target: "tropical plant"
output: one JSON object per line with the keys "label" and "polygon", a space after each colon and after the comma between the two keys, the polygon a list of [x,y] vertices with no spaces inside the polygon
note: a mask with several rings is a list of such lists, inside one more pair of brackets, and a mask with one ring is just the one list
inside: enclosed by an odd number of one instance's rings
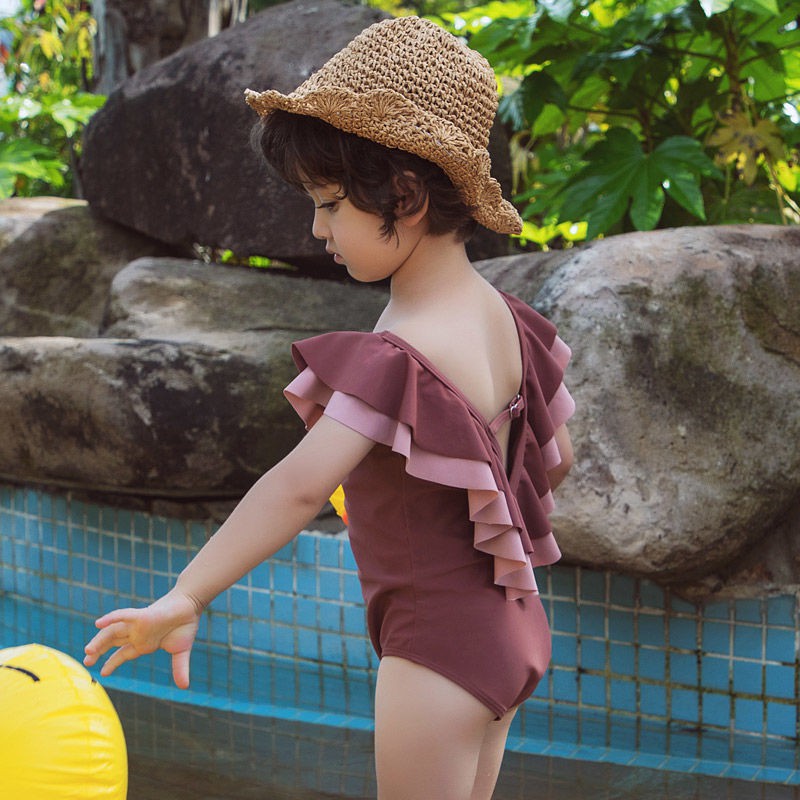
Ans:
{"label": "tropical plant", "polygon": [[73,194],[73,173],[71,169],[79,144],[81,131],[90,117],[103,103],[106,98],[90,93],[92,61],[91,46],[95,25],[88,9],[88,3],[35,0],[22,0],[18,14],[0,21],[0,30],[6,30],[11,44],[0,51],[0,59],[8,84],[0,100],[0,197],[51,194]]}
{"label": "tropical plant", "polygon": [[526,221],[523,237],[544,246],[621,231],[707,222],[800,222],[798,100],[800,93],[800,32],[795,0],[649,0],[639,3],[615,0],[520,0],[490,3],[461,13],[442,13],[438,19],[487,57],[501,79],[500,115],[511,131],[517,199]]}

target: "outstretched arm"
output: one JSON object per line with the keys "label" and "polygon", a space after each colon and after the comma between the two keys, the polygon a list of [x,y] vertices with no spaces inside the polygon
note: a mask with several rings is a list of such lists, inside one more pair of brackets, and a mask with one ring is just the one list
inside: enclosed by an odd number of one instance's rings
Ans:
{"label": "outstretched arm", "polygon": [[189,682],[189,655],[202,611],[219,594],[290,541],[317,515],[332,492],[372,448],[375,442],[323,415],[293,451],[255,483],[224,523],[181,573],[174,588],[166,595],[145,609],[121,609],[105,615],[95,622],[100,630],[86,646],[84,664],[92,667],[110,648],[118,648],[102,667],[101,674],[108,675],[124,662],[160,648],[173,654],[173,676],[177,685],[185,689]]}

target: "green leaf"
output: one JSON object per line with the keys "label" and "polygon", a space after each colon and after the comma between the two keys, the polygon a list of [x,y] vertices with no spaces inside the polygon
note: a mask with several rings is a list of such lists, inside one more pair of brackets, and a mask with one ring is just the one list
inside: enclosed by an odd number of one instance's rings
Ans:
{"label": "green leaf", "polygon": [[786,80],[787,90],[792,91],[796,93],[800,92],[800,47],[798,49],[784,53],[784,61],[786,68]]}
{"label": "green leaf", "polygon": [[64,179],[62,172],[63,166],[58,160],[54,159],[51,151],[47,148],[27,140],[18,139],[0,142],[0,197],[9,197],[14,193],[19,175],[29,179],[43,181],[54,187],[59,187],[63,185]]}
{"label": "green leaf", "polygon": [[37,143],[24,139],[15,139],[12,140],[0,142],[0,163],[9,166],[14,166],[41,158],[51,157],[53,154],[49,149]]}
{"label": "green leaf", "polygon": [[79,91],[70,97],[74,106],[80,109],[95,111],[102,107],[106,103],[107,97],[103,95]]}
{"label": "green leaf", "polygon": [[630,200],[629,185],[634,175],[628,165],[612,165],[608,165],[608,171],[577,181],[569,186],[564,193],[559,215],[561,219],[580,220],[587,220],[587,237],[591,239],[604,232],[622,218],[626,211]]}
{"label": "green leaf", "polygon": [[662,183],[668,194],[684,208],[698,218],[705,220],[705,213],[702,195],[700,188],[700,175],[721,178],[722,174],[705,153],[700,142],[688,137],[675,136],[663,141],[653,153],[653,160],[657,164]]}
{"label": "green leaf", "polygon": [[30,97],[22,97],[18,107],[18,117],[20,120],[25,119],[33,119],[43,112],[43,105]]}
{"label": "green leaf", "polygon": [[[501,121],[509,123],[515,131],[523,130],[528,126],[524,98],[522,94],[518,89],[510,94],[502,96],[499,101],[498,106],[498,115]],[[536,109],[528,109],[528,113],[532,113]]]}
{"label": "green leaf", "polygon": [[560,85],[546,71],[538,71],[525,76],[518,89],[508,96],[502,97],[499,106],[499,112],[502,119],[510,121],[517,130],[531,127],[540,115],[546,103],[552,103],[562,109],[567,106],[567,97]]}
{"label": "green leaf", "polygon": [[67,137],[73,137],[79,127],[85,124],[94,113],[96,109],[75,105],[68,97],[59,101],[52,106],[51,112],[53,120],[63,128]]}
{"label": "green leaf", "polygon": [[655,150],[659,161],[663,165],[668,174],[669,170],[668,163],[683,165],[691,170],[700,174],[718,178],[722,177],[720,172],[711,159],[706,155],[700,142],[690,137],[682,136],[672,136],[662,141]]}
{"label": "green leaf", "polygon": [[691,173],[674,172],[663,184],[666,191],[676,202],[696,217],[704,221],[706,220],[703,197],[696,177]]}
{"label": "green leaf", "polygon": [[556,106],[552,104],[546,104],[535,121],[532,131],[534,137],[539,137],[554,133],[563,125],[565,118],[564,113]]}
{"label": "green leaf", "polygon": [[668,14],[678,8],[686,4],[686,0],[648,0],[645,4],[648,13],[655,15],[658,14]]}
{"label": "green leaf", "polygon": [[781,44],[781,40],[773,41],[754,40],[749,43],[757,56],[758,61],[781,73],[785,73],[785,66],[781,56],[780,48]]}
{"label": "green leaf", "polygon": [[17,173],[9,170],[0,163],[0,199],[4,199],[12,196],[15,190],[17,177]]}
{"label": "green leaf", "polygon": [[68,138],[72,138],[79,127],[78,123],[71,114],[69,106],[65,103],[69,101],[63,101],[58,107],[54,107],[52,115],[53,120],[59,124],[63,128],[65,133]]}
{"label": "green leaf", "polygon": [[641,144],[632,132],[624,128],[613,128],[608,131],[606,139],[593,146],[585,156],[589,162],[567,185],[560,198],[560,219],[585,219],[588,223],[587,237],[591,238],[606,231],[623,217],[630,204],[629,218],[637,230],[652,230],[658,223],[664,207],[665,191],[679,204],[699,219],[706,219],[699,183],[702,174],[719,174],[712,161],[705,155],[699,142],[688,137],[678,136],[667,138],[650,154],[643,152]]}
{"label": "green leaf", "polygon": [[759,15],[778,15],[780,11],[778,4],[775,0],[736,0],[735,7],[741,10],[750,12]]}
{"label": "green leaf", "polygon": [[43,107],[41,103],[28,96],[15,94],[9,94],[0,99],[0,113],[3,117],[12,121],[17,121],[27,119],[32,119],[39,115],[42,111]]}
{"label": "green leaf", "polygon": [[785,77],[782,70],[776,70],[765,61],[756,60],[742,68],[742,76],[752,78],[752,89],[754,98],[759,101],[768,101],[785,96],[788,92]]}
{"label": "green leaf", "polygon": [[651,159],[645,158],[640,168],[636,171],[630,184],[631,203],[630,212],[631,220],[637,230],[652,230],[659,221],[664,205],[664,194],[658,169]]}
{"label": "green leaf", "polygon": [[608,90],[608,82],[596,75],[592,75],[587,78],[574,92],[570,98],[570,104],[585,107],[592,107],[598,103]]}
{"label": "green leaf", "polygon": [[700,4],[707,17],[727,11],[730,6],[733,5],[733,0],[700,0]]}
{"label": "green leaf", "polygon": [[586,177],[569,183],[562,196],[560,208],[560,216],[569,219],[586,219],[591,217],[597,206],[598,198],[617,195],[627,193],[627,184],[631,174],[621,175],[616,170],[605,174]]}
{"label": "green leaf", "polygon": [[596,199],[594,208],[587,220],[587,239],[596,238],[599,234],[607,232],[610,228],[624,216],[629,200],[625,190],[602,195]]}
{"label": "green leaf", "polygon": [[624,87],[628,85],[635,76],[640,75],[650,56],[651,48],[640,44],[636,44],[628,47],[623,47],[601,51],[588,52],[577,60],[573,73],[573,80],[582,81],[597,73],[604,77],[608,74],[612,75],[615,82]]}
{"label": "green leaf", "polygon": [[505,68],[511,70],[524,63],[528,63],[531,56],[541,45],[541,37],[534,37],[542,13],[538,11],[521,19],[496,19],[472,35],[470,39],[470,46],[482,53],[495,68]]}
{"label": "green leaf", "polygon": [[587,154],[587,158],[594,159],[622,160],[632,157],[641,156],[641,144],[636,136],[626,128],[615,127],[608,130],[606,137],[591,148]]}
{"label": "green leaf", "polygon": [[547,15],[552,19],[563,24],[567,22],[576,4],[571,0],[538,0],[537,4],[540,8],[544,9]]}

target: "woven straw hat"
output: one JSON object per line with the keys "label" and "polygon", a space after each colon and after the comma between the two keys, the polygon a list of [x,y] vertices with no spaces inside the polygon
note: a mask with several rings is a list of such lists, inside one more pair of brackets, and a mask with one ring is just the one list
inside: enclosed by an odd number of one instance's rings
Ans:
{"label": "woven straw hat", "polygon": [[502,233],[520,233],[522,224],[516,209],[502,197],[500,184],[490,176],[489,135],[497,106],[496,78],[486,59],[435,24],[413,16],[385,20],[368,27],[288,96],[274,90],[257,92],[247,89],[245,101],[263,117],[275,109],[318,118],[337,128],[392,148],[408,151],[440,166],[458,189],[464,202],[475,209],[474,218],[487,228]]}

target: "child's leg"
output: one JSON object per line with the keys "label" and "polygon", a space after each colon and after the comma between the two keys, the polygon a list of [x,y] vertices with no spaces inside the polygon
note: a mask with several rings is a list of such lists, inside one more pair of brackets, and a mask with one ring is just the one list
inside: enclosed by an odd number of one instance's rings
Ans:
{"label": "child's leg", "polygon": [[375,741],[378,800],[470,800],[475,785],[479,759],[493,715],[480,701],[453,682],[433,671],[402,658],[384,657],[379,666],[376,694],[376,732]]}
{"label": "child's leg", "polygon": [[470,800],[490,800],[496,784],[503,758],[509,729],[517,710],[516,707],[509,710],[503,718],[491,722],[487,727],[483,744],[480,753],[476,777]]}

